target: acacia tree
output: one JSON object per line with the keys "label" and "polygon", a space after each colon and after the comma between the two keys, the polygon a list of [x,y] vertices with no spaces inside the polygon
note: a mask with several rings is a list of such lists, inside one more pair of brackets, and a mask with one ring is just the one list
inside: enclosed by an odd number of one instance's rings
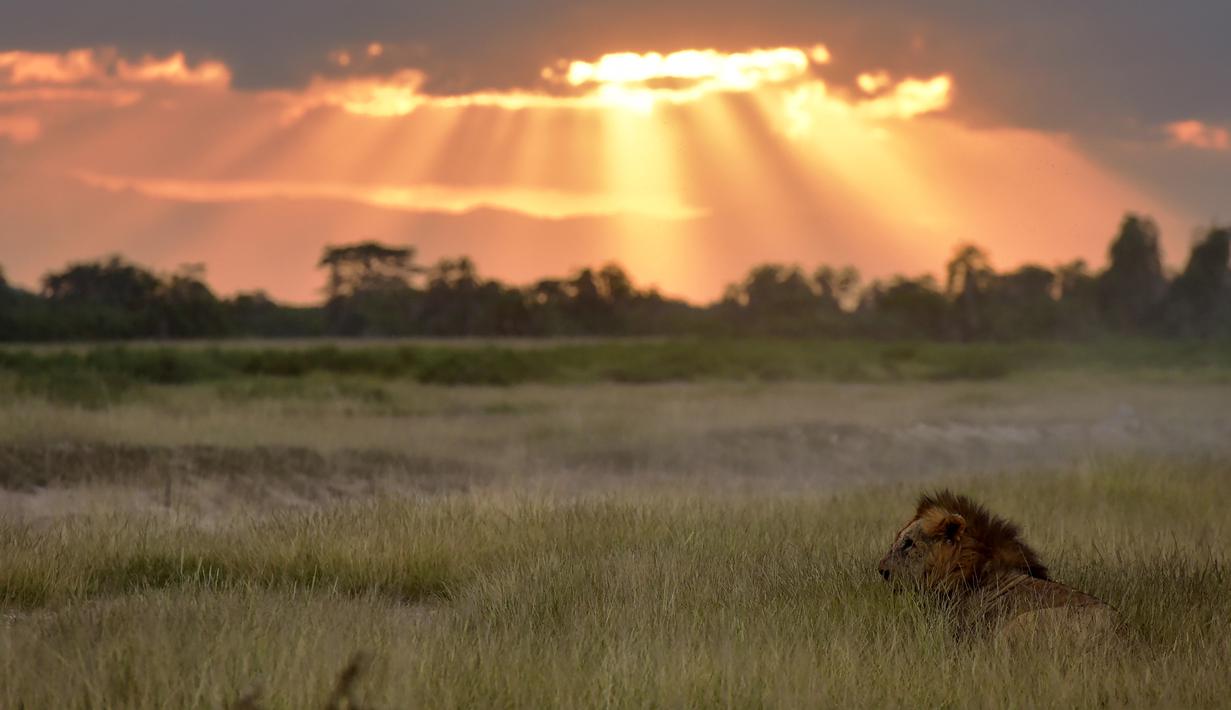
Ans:
{"label": "acacia tree", "polygon": [[422,270],[414,263],[415,251],[412,247],[389,247],[373,240],[351,244],[326,247],[317,267],[328,269],[326,314],[328,328],[334,333],[347,335],[402,334],[410,331],[413,302],[413,281]]}
{"label": "acacia tree", "polygon": [[326,293],[328,299],[349,297],[364,291],[397,290],[411,287],[413,278],[422,271],[414,262],[416,253],[414,247],[389,247],[374,241],[367,241],[353,244],[326,247],[318,265],[329,270]]}

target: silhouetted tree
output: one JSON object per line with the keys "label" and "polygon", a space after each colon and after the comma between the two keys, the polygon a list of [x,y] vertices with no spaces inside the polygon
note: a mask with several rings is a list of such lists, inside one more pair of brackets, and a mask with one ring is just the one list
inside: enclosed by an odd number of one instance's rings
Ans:
{"label": "silhouetted tree", "polygon": [[1141,330],[1147,326],[1163,296],[1167,286],[1162,267],[1157,226],[1150,218],[1129,214],[1122,222],[1120,230],[1109,251],[1110,262],[1099,283],[1100,306],[1106,323],[1114,329],[1121,331]]}
{"label": "silhouetted tree", "polygon": [[813,274],[813,280],[821,308],[832,313],[839,312],[852,308],[858,303],[858,293],[860,282],[859,272],[852,266],[837,268],[822,264]]}
{"label": "silhouetted tree", "polygon": [[48,273],[43,280],[42,295],[55,307],[59,326],[71,332],[90,333],[93,337],[108,338],[148,337],[159,334],[157,309],[162,283],[154,273],[136,265],[126,262],[116,255],[103,261],[77,263],[60,272]]}
{"label": "silhouetted tree", "polygon": [[968,340],[988,335],[991,330],[991,295],[995,274],[985,252],[976,246],[967,244],[960,246],[946,268],[946,282],[945,293],[951,304],[953,316],[952,325],[961,339]]}
{"label": "silhouetted tree", "polygon": [[324,309],[318,306],[296,307],[276,303],[263,290],[238,294],[231,299],[223,302],[229,332],[246,336],[275,337],[300,337],[325,335],[326,329]]}
{"label": "silhouetted tree", "polygon": [[527,320],[521,304],[523,296],[515,290],[507,289],[498,283],[481,279],[470,258],[462,257],[457,259],[443,259],[428,271],[428,284],[418,310],[418,332],[440,335],[506,335],[519,334],[527,328]]}
{"label": "silhouetted tree", "polygon": [[131,312],[146,311],[156,299],[161,285],[158,278],[151,272],[133,264],[125,262],[119,256],[112,256],[107,261],[80,263],[71,266],[64,271],[49,273],[43,278],[43,294],[51,300],[65,302],[86,303],[117,308]]}
{"label": "silhouetted tree", "polygon": [[415,249],[408,247],[389,247],[373,241],[326,247],[317,267],[328,269],[326,315],[330,332],[347,335],[401,334],[408,331],[413,307],[413,280],[422,270],[414,263]]}
{"label": "silhouetted tree", "polygon": [[1056,279],[1058,322],[1057,326],[1059,334],[1074,337],[1088,336],[1102,329],[1101,311],[1099,301],[1099,286],[1098,277],[1091,273],[1084,260],[1078,259],[1058,267],[1056,271]]}
{"label": "silhouetted tree", "polygon": [[1052,271],[1037,265],[1024,265],[1015,271],[994,277],[991,288],[990,333],[999,338],[1034,338],[1045,337],[1054,333],[1058,324],[1059,305],[1056,299],[1056,277]]}
{"label": "silhouetted tree", "polygon": [[745,278],[727,288],[721,301],[704,308],[664,297],[655,290],[640,290],[622,268],[613,263],[520,287],[481,277],[470,258],[443,259],[428,270],[416,265],[414,248],[389,246],[370,241],[325,248],[318,267],[327,270],[324,307],[294,307],[278,304],[259,291],[219,301],[207,285],[203,269],[194,265],[164,276],[118,258],[74,264],[45,276],[39,294],[11,286],[0,270],[0,340],[89,338],[198,337],[231,334],[254,336],[369,335],[767,334],[799,336],[864,335],[891,338],[996,338],[1089,337],[1105,332],[1154,332],[1185,336],[1231,335],[1231,228],[1211,228],[1194,247],[1184,271],[1169,284],[1163,272],[1157,228],[1149,218],[1130,214],[1124,219],[1109,250],[1110,264],[1101,274],[1077,261],[1051,269],[1029,264],[1003,274],[996,274],[982,248],[961,244],[945,268],[943,290],[932,277],[879,280],[861,289],[856,270],[823,265],[808,274],[796,265],[770,264],[753,267]]}
{"label": "silhouetted tree", "polygon": [[940,291],[934,278],[928,274],[918,278],[896,277],[887,284],[874,283],[861,303],[859,315],[866,321],[872,321],[872,332],[883,336],[940,338],[944,336],[949,302]]}
{"label": "silhouetted tree", "polygon": [[1185,270],[1172,282],[1167,296],[1166,325],[1169,331],[1177,334],[1206,336],[1219,332],[1231,332],[1231,272],[1228,267],[1231,256],[1231,228],[1211,228],[1202,241],[1194,244]]}
{"label": "silhouetted tree", "polygon": [[182,267],[161,284],[158,290],[154,308],[159,335],[163,337],[207,337],[223,335],[227,330],[224,307],[204,282],[205,266],[200,264],[190,264]]}

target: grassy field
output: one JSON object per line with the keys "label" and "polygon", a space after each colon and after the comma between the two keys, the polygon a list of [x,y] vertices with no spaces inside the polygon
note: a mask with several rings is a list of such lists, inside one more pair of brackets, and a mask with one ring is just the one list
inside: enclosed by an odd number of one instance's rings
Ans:
{"label": "grassy field", "polygon": [[[494,359],[544,353],[541,376],[504,384],[482,373],[468,386],[445,385],[410,370],[365,370],[369,359],[421,363],[423,343],[320,349],[312,345],[4,351],[0,375],[0,708],[225,707],[246,696],[261,708],[324,708],[342,670],[361,653],[351,690],[363,707],[1222,706],[1231,695],[1231,515],[1231,372],[1220,345],[958,346],[720,342],[714,370],[692,370],[703,343],[597,343],[437,346],[433,357]],[[1021,523],[1057,578],[1099,595],[1123,611],[1133,631],[1124,645],[1080,654],[1051,649],[1009,651],[954,638],[940,613],[908,595],[893,595],[874,572],[877,560],[921,491],[949,484]],[[243,362],[243,353],[317,363],[285,373],[222,368],[179,378],[148,374],[147,362]],[[958,377],[935,375],[956,362],[981,362],[989,356],[1012,364],[994,373],[980,365]],[[625,380],[605,368],[626,361],[664,376]],[[125,384],[99,398],[87,393],[110,377]],[[660,366],[681,357],[680,378]]]}
{"label": "grassy field", "polygon": [[873,487],[830,496],[724,496],[682,492],[551,499],[473,493],[352,505],[204,529],[164,516],[101,517],[0,527],[0,597],[6,610],[0,633],[0,705],[7,707],[221,707],[257,686],[269,708],[320,707],[340,669],[357,650],[374,659],[356,688],[366,707],[801,706],[1216,706],[1231,694],[1231,613],[1227,471],[1218,467],[1119,463],[1058,474],[970,480],[960,486],[1023,522],[1059,578],[1099,594],[1125,613],[1137,636],[1123,646],[1069,657],[1052,651],[1005,653],[983,643],[955,643],[938,614],[910,598],[891,594],[875,573],[875,561],[909,508],[915,486]]}

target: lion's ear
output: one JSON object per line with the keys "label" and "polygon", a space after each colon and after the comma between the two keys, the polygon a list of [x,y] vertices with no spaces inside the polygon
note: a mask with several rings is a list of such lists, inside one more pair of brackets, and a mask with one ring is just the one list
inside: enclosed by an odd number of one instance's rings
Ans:
{"label": "lion's ear", "polygon": [[940,523],[939,530],[946,540],[955,542],[960,540],[966,526],[963,516],[955,513],[951,513],[944,518]]}

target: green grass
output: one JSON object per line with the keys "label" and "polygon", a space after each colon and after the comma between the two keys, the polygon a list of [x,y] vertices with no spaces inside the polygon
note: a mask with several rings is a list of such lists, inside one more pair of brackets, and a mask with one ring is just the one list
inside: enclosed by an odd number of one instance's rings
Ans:
{"label": "green grass", "polygon": [[179,346],[145,345],[0,349],[0,391],[91,407],[105,407],[128,398],[144,386],[239,382],[239,391],[251,380],[282,380],[295,389],[312,377],[399,379],[438,385],[586,384],[599,382],[638,383],[733,380],[742,381],[804,380],[841,382],[984,381],[1068,371],[1231,380],[1231,344],[1224,342],[1188,342],[1120,340],[1086,343],[954,343],[730,339],[680,339],[676,340],[571,342],[550,340],[533,347],[518,343],[454,344],[399,343],[358,345],[264,344]]}
{"label": "green grass", "polygon": [[374,655],[358,691],[372,707],[828,707],[1215,706],[1231,694],[1225,659],[1231,656],[1231,522],[1225,513],[1231,503],[1227,466],[1126,461],[1079,469],[958,481],[962,489],[1020,522],[1059,578],[1101,596],[1122,611],[1136,633],[1124,646],[1071,656],[1048,649],[999,651],[987,644],[955,641],[939,614],[910,596],[890,594],[875,573],[875,562],[910,509],[917,486],[857,487],[839,494],[743,495],[629,488],[608,495],[529,497],[492,491],[365,503],[205,526],[162,515],[91,515],[34,522],[0,521],[0,707],[222,707],[257,683],[268,708],[318,707],[354,651]]}

